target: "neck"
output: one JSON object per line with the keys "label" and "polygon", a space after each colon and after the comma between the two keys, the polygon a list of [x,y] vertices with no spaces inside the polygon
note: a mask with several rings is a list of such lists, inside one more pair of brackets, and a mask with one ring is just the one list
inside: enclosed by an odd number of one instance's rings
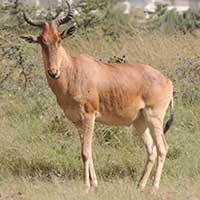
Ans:
{"label": "neck", "polygon": [[61,53],[62,57],[61,64],[61,73],[63,73],[62,79],[64,75],[65,79],[66,79],[66,75],[67,75],[69,79],[70,77],[70,76],[73,71],[73,58],[69,55],[71,54],[67,53],[63,47],[61,47]]}
{"label": "neck", "polygon": [[50,87],[56,96],[58,97],[64,94],[67,94],[69,89],[70,82],[73,81],[74,75],[74,71],[73,58],[67,53],[63,47],[61,47],[60,55],[61,57],[61,64],[60,71],[61,69],[61,74],[59,78],[55,80],[49,77],[48,74],[46,74],[48,83]]}

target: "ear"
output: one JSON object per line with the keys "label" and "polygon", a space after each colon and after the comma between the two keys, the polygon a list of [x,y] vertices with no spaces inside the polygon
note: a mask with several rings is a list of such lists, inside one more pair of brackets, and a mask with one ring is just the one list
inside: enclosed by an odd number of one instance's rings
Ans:
{"label": "ear", "polygon": [[61,34],[61,38],[63,39],[72,35],[76,32],[77,28],[75,23],[74,25],[69,28],[69,29],[62,32]]}
{"label": "ear", "polygon": [[36,36],[30,35],[23,35],[19,37],[23,39],[27,42],[30,43],[38,43],[38,38]]}

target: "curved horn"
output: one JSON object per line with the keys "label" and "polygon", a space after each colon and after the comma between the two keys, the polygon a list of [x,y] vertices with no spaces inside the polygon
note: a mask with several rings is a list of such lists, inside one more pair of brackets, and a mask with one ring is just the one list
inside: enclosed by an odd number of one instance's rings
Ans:
{"label": "curved horn", "polygon": [[45,21],[34,20],[32,19],[31,18],[27,12],[25,11],[24,10],[23,14],[25,21],[29,24],[33,26],[42,27],[42,28],[47,25],[47,22]]}
{"label": "curved horn", "polygon": [[68,1],[66,1],[68,9],[68,15],[64,17],[59,17],[59,16],[53,21],[57,26],[61,26],[60,25],[68,23],[71,19],[72,21],[73,15],[73,10],[72,10],[70,5]]}

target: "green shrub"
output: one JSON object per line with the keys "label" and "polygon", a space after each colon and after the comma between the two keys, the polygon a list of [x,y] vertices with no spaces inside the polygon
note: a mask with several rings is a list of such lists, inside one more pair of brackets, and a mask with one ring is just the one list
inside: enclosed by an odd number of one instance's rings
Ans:
{"label": "green shrub", "polygon": [[94,26],[98,24],[98,25],[102,23],[106,17],[108,17],[109,14],[112,6],[116,0],[98,0],[100,1],[92,0],[82,0],[77,7],[80,8],[80,15],[79,22],[85,29],[94,27]]}
{"label": "green shrub", "polygon": [[150,19],[150,21],[149,25],[154,29],[158,29],[164,32],[169,33],[172,31],[178,30],[183,32],[184,33],[188,32],[192,32],[195,30],[200,28],[200,9],[194,9],[196,10],[189,9],[189,10],[182,13],[177,12],[175,9],[171,10],[168,10],[166,5],[162,6],[160,6],[162,5],[158,6],[156,12],[152,16]]}
{"label": "green shrub", "polygon": [[175,94],[181,101],[182,103],[187,104],[196,104],[198,105],[200,101],[200,61],[199,57],[195,57],[197,58],[184,59],[180,59],[180,63],[178,65],[176,69],[176,82],[177,86],[175,89],[176,93]]}

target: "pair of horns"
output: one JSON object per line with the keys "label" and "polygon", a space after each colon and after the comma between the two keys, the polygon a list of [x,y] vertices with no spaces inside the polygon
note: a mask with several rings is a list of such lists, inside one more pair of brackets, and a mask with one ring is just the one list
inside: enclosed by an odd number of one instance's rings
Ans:
{"label": "pair of horns", "polygon": [[[73,10],[72,10],[70,5],[68,1],[66,1],[68,8],[68,12],[67,16],[62,17],[58,15],[58,17],[56,17],[53,21],[53,22],[57,27],[63,24],[65,24],[69,22],[71,19],[72,21],[73,15]],[[29,24],[33,26],[42,27],[42,28],[48,24],[45,20],[36,20],[32,19],[28,13],[26,12],[28,11],[24,11],[23,13],[25,21]]]}

